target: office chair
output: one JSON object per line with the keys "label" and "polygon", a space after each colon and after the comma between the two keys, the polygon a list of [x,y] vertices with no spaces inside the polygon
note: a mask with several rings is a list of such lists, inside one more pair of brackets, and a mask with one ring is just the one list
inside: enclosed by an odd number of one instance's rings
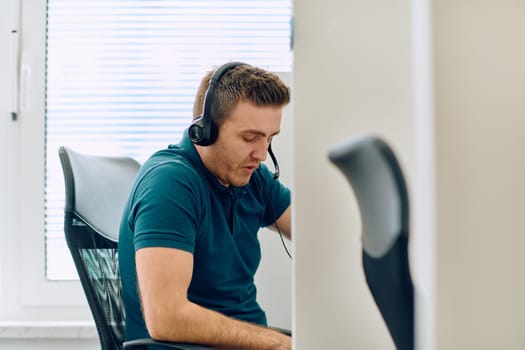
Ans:
{"label": "office chair", "polygon": [[122,212],[140,165],[136,160],[124,157],[105,157],[82,154],[65,147],[59,147],[59,154],[65,181],[65,212],[64,225],[65,237],[96,325],[102,350],[131,350],[144,349],[148,346],[153,345],[163,349],[198,350],[213,349],[205,346],[179,343],[157,341],[153,339],[137,339],[123,343],[125,314],[121,294],[121,284],[118,263],[118,234]]}
{"label": "office chair", "polygon": [[408,251],[409,231],[409,198],[403,173],[394,153],[387,143],[379,138],[371,136],[347,139],[331,149],[328,156],[330,160],[346,177],[354,191],[360,211],[362,226],[362,260],[367,283],[397,349],[402,350],[412,350],[414,346],[414,289],[410,275]]}

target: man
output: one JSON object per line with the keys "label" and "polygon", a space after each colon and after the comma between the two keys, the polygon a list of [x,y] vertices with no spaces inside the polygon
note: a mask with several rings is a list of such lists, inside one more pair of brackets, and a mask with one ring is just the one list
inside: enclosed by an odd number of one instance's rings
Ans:
{"label": "man", "polygon": [[126,340],[151,336],[155,339],[203,344],[229,349],[291,349],[290,337],[268,328],[265,314],[256,301],[256,290],[253,279],[260,260],[260,249],[257,233],[260,228],[268,226],[291,238],[291,206],[290,193],[262,163],[266,159],[272,138],[280,132],[282,108],[290,101],[289,90],[275,74],[245,64],[231,63],[204,77],[197,93],[194,106],[196,118],[179,143],[154,154],[141,168],[123,215],[119,241],[119,256],[126,316]]}

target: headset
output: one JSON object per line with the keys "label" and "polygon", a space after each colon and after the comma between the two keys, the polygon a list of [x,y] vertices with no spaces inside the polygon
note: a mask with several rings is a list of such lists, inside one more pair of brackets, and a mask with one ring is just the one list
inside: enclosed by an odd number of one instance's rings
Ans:
{"label": "headset", "polygon": [[202,146],[208,146],[212,144],[216,141],[218,134],[218,128],[211,115],[211,109],[213,102],[216,87],[220,79],[229,71],[239,66],[247,64],[240,62],[229,62],[219,67],[212,75],[210,79],[208,88],[205,94],[202,114],[193,121],[188,131],[190,139],[194,144]]}
{"label": "headset", "polygon": [[[194,144],[202,146],[208,146],[213,144],[216,140],[218,136],[218,128],[211,115],[211,109],[213,102],[216,87],[221,78],[229,71],[239,66],[246,65],[246,63],[240,62],[228,62],[217,69],[212,75],[210,79],[208,88],[205,94],[202,114],[193,121],[188,130],[189,137]],[[273,176],[274,179],[278,179],[280,174],[279,165],[270,144],[268,148],[268,152],[274,165],[275,170]]]}

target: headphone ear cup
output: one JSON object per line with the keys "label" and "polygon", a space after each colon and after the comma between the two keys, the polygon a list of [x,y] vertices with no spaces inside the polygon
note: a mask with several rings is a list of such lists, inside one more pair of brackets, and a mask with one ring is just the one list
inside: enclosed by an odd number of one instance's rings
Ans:
{"label": "headphone ear cup", "polygon": [[193,121],[188,130],[188,134],[191,141],[196,144],[200,144],[204,136],[204,129],[202,121],[202,116],[200,116]]}
{"label": "headphone ear cup", "polygon": [[202,146],[207,146],[212,144],[216,141],[218,134],[218,129],[216,125],[213,121],[207,121],[201,116],[195,119],[187,131],[191,141],[195,144]]}

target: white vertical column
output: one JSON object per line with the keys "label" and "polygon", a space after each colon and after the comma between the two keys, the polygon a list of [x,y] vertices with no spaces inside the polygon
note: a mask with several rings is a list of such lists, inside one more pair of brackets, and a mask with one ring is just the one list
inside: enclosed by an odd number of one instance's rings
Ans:
{"label": "white vertical column", "polygon": [[[428,175],[431,158],[421,165],[416,162],[423,156],[416,152],[420,136],[416,140],[417,129],[428,129],[430,123],[417,119],[422,116],[428,119],[430,106],[416,104],[415,99],[422,97],[429,101],[429,72],[425,72],[422,80],[413,76],[431,68],[427,61],[415,66],[413,60],[428,59],[428,37],[414,37],[414,29],[427,26],[428,22],[414,23],[414,16],[425,11],[415,8],[412,1],[377,1],[355,0],[339,1],[329,0],[321,2],[295,1],[294,93],[295,99],[295,195],[294,199],[295,287],[295,315],[294,324],[296,349],[303,350],[326,348],[394,349],[394,345],[365,281],[361,260],[361,224],[354,196],[348,183],[338,171],[327,159],[327,151],[340,140],[365,133],[381,136],[394,148],[406,175],[411,194],[417,204],[431,202],[431,191],[424,194],[415,193],[428,183],[417,178]],[[414,242],[430,250],[429,238],[416,237],[421,233],[413,231]],[[410,258],[432,257],[424,252]],[[427,142],[424,152],[432,151]],[[431,265],[427,265],[425,272],[431,271]],[[421,221],[416,224],[416,229],[422,225]],[[417,285],[427,281],[415,281]],[[428,36],[428,27],[423,34]],[[424,90],[415,92],[423,86]]]}
{"label": "white vertical column", "polygon": [[434,127],[434,102],[433,90],[431,0],[412,0],[412,25],[411,30],[412,52],[412,76],[414,139],[414,177],[411,201],[411,218],[412,240],[411,245],[412,269],[416,290],[415,318],[416,338],[415,344],[417,350],[431,350],[435,349],[435,243],[436,224],[435,213],[435,176]]}

